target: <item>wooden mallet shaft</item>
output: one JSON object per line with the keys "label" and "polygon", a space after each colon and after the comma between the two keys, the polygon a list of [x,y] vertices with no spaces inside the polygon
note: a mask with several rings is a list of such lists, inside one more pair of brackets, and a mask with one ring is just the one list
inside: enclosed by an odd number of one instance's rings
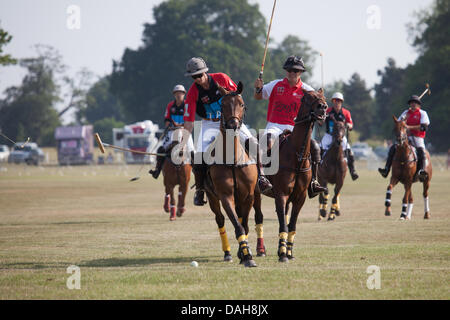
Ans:
{"label": "wooden mallet shaft", "polygon": [[427,92],[429,96],[430,94],[431,96],[431,91],[429,87],[430,87],[428,83],[426,85],[426,89],[419,97],[419,99],[423,99],[422,98]]}
{"label": "wooden mallet shaft", "polygon": [[166,154],[164,153],[153,153],[140,151],[136,150],[132,150],[127,148],[124,148],[112,145],[105,143],[103,143],[98,133],[94,133],[96,134],[94,136],[97,143],[101,152],[104,153],[105,153],[105,147],[111,148],[123,151],[139,154],[147,155],[166,156]]}

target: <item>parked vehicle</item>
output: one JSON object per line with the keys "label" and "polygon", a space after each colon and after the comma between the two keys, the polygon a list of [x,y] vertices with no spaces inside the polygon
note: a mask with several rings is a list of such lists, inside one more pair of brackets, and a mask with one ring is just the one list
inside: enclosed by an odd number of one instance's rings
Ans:
{"label": "parked vehicle", "polygon": [[89,164],[93,162],[93,152],[94,148],[93,141],[93,125],[84,125],[82,126],[69,126],[56,128],[55,133],[55,138],[57,142],[58,161],[60,165],[85,164]]}
{"label": "parked vehicle", "polygon": [[0,162],[6,162],[8,159],[10,153],[9,148],[7,145],[0,145]]}
{"label": "parked vehicle", "polygon": [[355,142],[357,143],[353,144],[351,148],[352,148],[354,155],[355,159],[360,160],[366,160],[371,155],[372,151],[372,149],[367,143],[363,142]]}
{"label": "parked vehicle", "polygon": [[387,155],[388,155],[389,148],[387,148],[383,146],[379,146],[374,149],[374,153],[381,159],[383,160],[387,159]]}
{"label": "parked vehicle", "polygon": [[[155,152],[154,149],[158,142],[158,135],[161,131],[158,125],[149,120],[144,120],[146,121],[138,122],[133,124],[127,125],[123,128],[113,128],[113,143],[114,145],[133,150],[145,152]],[[139,163],[155,163],[155,156],[144,155],[136,153],[126,152],[124,155],[126,164]]]}
{"label": "parked vehicle", "polygon": [[9,154],[8,161],[10,163],[16,163],[16,164],[24,162],[31,166],[31,164],[38,165],[44,161],[45,155],[44,157],[44,152],[40,149],[36,143],[29,143],[25,144],[25,142],[17,142],[13,147],[13,151]]}

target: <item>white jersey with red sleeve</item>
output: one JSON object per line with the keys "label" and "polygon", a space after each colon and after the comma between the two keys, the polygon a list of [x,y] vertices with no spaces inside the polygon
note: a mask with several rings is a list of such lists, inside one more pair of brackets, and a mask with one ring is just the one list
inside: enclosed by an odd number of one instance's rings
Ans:
{"label": "white jersey with red sleeve", "polygon": [[[410,126],[421,125],[421,124],[428,125],[430,124],[430,121],[427,112],[423,110],[420,108],[416,108],[416,110],[409,109],[404,111],[399,118],[399,120],[406,120],[406,124]],[[426,131],[416,130],[409,130],[410,135],[421,138],[424,138],[426,134]]]}

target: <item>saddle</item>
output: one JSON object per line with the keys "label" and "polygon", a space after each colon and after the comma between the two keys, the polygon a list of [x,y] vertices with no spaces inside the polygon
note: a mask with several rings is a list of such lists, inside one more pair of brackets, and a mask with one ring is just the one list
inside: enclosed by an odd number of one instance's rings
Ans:
{"label": "saddle", "polygon": [[[292,133],[292,131],[288,129],[285,129],[278,137],[279,148],[287,141],[289,137]],[[271,155],[271,149],[273,146],[272,144],[271,148],[268,148],[267,151],[267,156],[270,157]],[[264,166],[268,166],[271,164],[268,164]]]}

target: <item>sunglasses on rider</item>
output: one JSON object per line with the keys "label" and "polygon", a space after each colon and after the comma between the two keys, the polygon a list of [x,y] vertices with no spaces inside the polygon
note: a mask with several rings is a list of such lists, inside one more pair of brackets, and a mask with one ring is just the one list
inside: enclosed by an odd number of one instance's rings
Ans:
{"label": "sunglasses on rider", "polygon": [[195,75],[192,76],[192,77],[194,80],[202,77],[203,75],[203,73]]}
{"label": "sunglasses on rider", "polygon": [[291,68],[292,69],[288,69],[287,72],[292,73],[297,73],[301,71],[299,69],[295,69]]}

